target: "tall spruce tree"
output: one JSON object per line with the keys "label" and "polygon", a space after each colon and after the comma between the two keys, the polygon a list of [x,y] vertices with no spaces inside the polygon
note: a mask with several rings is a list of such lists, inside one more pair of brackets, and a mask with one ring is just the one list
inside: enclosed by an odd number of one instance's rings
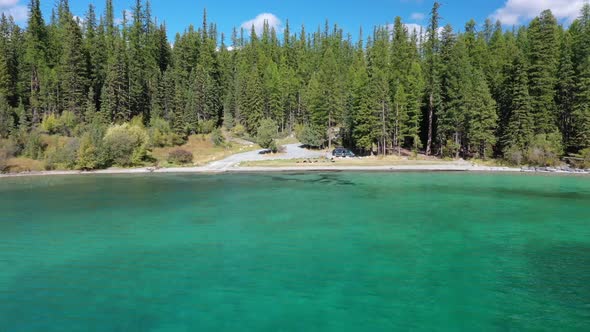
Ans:
{"label": "tall spruce tree", "polygon": [[433,139],[435,135],[435,128],[436,112],[440,103],[440,83],[439,74],[440,70],[439,51],[439,38],[438,33],[440,17],[439,11],[440,7],[440,3],[435,0],[430,16],[430,21],[427,34],[427,39],[425,47],[427,87],[427,97],[428,101],[427,118],[427,136],[426,155],[430,155],[432,152]]}
{"label": "tall spruce tree", "polygon": [[540,16],[534,19],[530,24],[527,35],[528,39],[528,47],[530,67],[528,71],[530,83],[531,106],[534,114],[535,130],[538,133],[553,133],[557,128],[557,112],[555,102],[555,88],[557,81],[557,72],[559,61],[559,35],[557,21],[550,11],[547,10],[542,12]]}

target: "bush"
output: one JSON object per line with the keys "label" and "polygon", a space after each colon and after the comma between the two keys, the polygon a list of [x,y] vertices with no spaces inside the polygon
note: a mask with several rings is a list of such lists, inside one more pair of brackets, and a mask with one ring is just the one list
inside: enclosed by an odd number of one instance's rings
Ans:
{"label": "bush", "polygon": [[5,100],[4,98],[0,93],[0,138],[7,137],[13,132],[15,125],[13,115],[14,113],[12,109]]}
{"label": "bush", "polygon": [[504,153],[504,158],[510,163],[514,165],[521,165],[524,161],[524,154],[522,150],[518,147],[509,147]]}
{"label": "bush", "polygon": [[275,153],[277,149],[275,139],[277,135],[277,131],[278,127],[275,121],[271,119],[263,119],[260,123],[257,133],[257,142],[261,147],[265,149],[269,149]]}
{"label": "bush", "polygon": [[245,133],[246,135],[246,130],[244,126],[243,125],[238,123],[238,124],[235,125],[232,130],[233,135],[237,136],[238,137],[244,137]]}
{"label": "bush", "polygon": [[11,140],[0,140],[0,173],[1,173],[7,170],[8,164],[8,159],[9,159],[15,156],[17,151],[17,147],[15,142]]}
{"label": "bush", "polygon": [[126,123],[121,125],[116,125],[109,127],[103,140],[108,153],[109,160],[118,165],[123,166],[131,166],[141,164],[147,156],[147,148],[149,141],[149,137],[145,129],[136,125],[130,125]]}
{"label": "bush", "polygon": [[582,160],[581,161],[577,167],[580,168],[586,169],[590,169],[590,148],[588,148],[581,150],[579,153],[579,155]]}
{"label": "bush", "polygon": [[76,138],[67,139],[64,143],[59,142],[59,140],[49,148],[47,150],[45,153],[45,161],[46,169],[50,170],[60,168],[71,169],[75,168],[77,161],[77,156],[80,144],[79,140]]}
{"label": "bush", "polygon": [[317,126],[313,125],[306,125],[302,126],[298,126],[295,130],[297,139],[303,144],[307,146],[312,147],[320,148],[324,146],[326,141],[326,135],[323,129]]}
{"label": "bush", "polygon": [[169,122],[161,118],[152,118],[149,131],[150,141],[150,145],[154,147],[163,147],[170,146],[181,145],[186,142],[181,136],[173,132],[169,123]]}
{"label": "bush", "polygon": [[216,129],[217,125],[216,121],[212,120],[207,120],[199,123],[199,126],[198,133],[203,134],[209,134],[213,132]]}
{"label": "bush", "polygon": [[548,135],[542,134],[536,135],[533,139],[526,153],[527,162],[532,165],[543,166],[553,166],[561,164],[560,157],[563,153],[562,141],[560,136],[558,133],[546,134]]}
{"label": "bush", "polygon": [[78,123],[78,120],[76,116],[73,112],[69,111],[64,111],[59,118],[58,125],[59,125],[59,129],[62,134],[67,136],[71,136],[75,129]]}
{"label": "bush", "polygon": [[460,150],[461,147],[460,144],[455,141],[451,139],[449,139],[443,148],[442,153],[443,157],[448,158],[455,158]]}
{"label": "bush", "polygon": [[52,113],[44,116],[42,121],[41,126],[42,131],[50,135],[60,134],[68,136],[72,135],[78,123],[76,116],[73,112],[69,111],[65,111],[59,116]]}
{"label": "bush", "polygon": [[218,147],[221,146],[223,146],[225,143],[225,138],[220,128],[216,128],[211,134],[211,140],[214,145]]}
{"label": "bush", "polygon": [[46,133],[50,135],[53,135],[58,133],[59,127],[59,121],[58,117],[54,114],[53,113],[44,116],[42,121],[41,124],[41,129]]}
{"label": "bush", "polygon": [[518,147],[509,147],[504,153],[505,159],[511,163],[516,165],[527,164],[533,166],[555,166],[561,164],[560,157],[563,153],[563,149],[560,136],[557,132],[550,134],[539,134],[533,137],[527,149],[525,149]]}
{"label": "bush", "polygon": [[45,150],[46,146],[43,142],[40,134],[37,130],[33,130],[27,135],[24,131],[21,136],[24,142],[23,154],[26,157],[37,160],[42,159],[44,150]]}
{"label": "bush", "polygon": [[188,151],[181,149],[177,149],[172,151],[171,151],[168,156],[168,162],[174,164],[185,164],[192,163],[194,158],[192,153]]}

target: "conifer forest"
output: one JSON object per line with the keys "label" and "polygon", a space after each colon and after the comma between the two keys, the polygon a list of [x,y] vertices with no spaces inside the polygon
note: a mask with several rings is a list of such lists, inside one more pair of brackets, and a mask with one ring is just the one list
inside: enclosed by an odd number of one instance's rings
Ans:
{"label": "conifer forest", "polygon": [[[515,164],[538,162],[540,158],[587,155],[590,144],[590,5],[585,5],[574,22],[563,26],[548,9],[524,26],[506,27],[500,22],[468,20],[462,28],[440,24],[444,5],[434,2],[427,24],[421,31],[409,30],[398,16],[391,25],[376,26],[372,31],[345,31],[330,21],[319,27],[291,26],[288,21],[280,32],[266,25],[261,33],[236,27],[230,35],[220,34],[205,12],[199,23],[172,37],[147,2],[137,0],[131,14],[119,21],[111,0],[106,0],[105,13],[97,13],[91,4],[82,19],[71,13],[68,0],[58,0],[52,13],[41,13],[40,0],[30,0],[28,22],[21,27],[10,17],[2,15],[0,25],[0,149],[7,155],[53,161],[73,169],[97,169],[115,165],[132,166],[146,162],[152,147],[181,145],[190,135],[225,131],[255,138],[262,124],[282,135],[296,135],[302,143],[319,148],[347,147],[361,155],[396,154],[402,149],[433,156],[452,158],[502,159]],[[59,144],[47,145],[47,137],[60,137]]]}

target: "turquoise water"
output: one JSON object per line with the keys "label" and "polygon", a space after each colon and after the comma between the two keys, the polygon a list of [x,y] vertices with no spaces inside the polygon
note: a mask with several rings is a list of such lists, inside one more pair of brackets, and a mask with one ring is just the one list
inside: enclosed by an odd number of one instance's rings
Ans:
{"label": "turquoise water", "polygon": [[57,177],[0,179],[0,331],[438,331],[590,331],[590,178],[567,177],[448,173],[332,173],[328,174],[180,175]]}

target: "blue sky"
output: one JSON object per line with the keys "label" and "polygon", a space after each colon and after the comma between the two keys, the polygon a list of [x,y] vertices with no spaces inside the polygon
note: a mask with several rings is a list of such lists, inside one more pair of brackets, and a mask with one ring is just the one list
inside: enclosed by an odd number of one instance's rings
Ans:
{"label": "blue sky", "polygon": [[[152,0],[153,13],[162,21],[166,21],[171,39],[176,32],[182,32],[189,24],[200,25],[203,8],[207,8],[209,20],[216,23],[219,31],[229,35],[233,27],[245,26],[250,27],[252,23],[260,27],[265,18],[280,31],[288,18],[293,30],[298,31],[301,24],[305,24],[307,31],[315,30],[318,25],[323,25],[326,18],[330,19],[331,24],[337,23],[356,38],[360,25],[366,31],[371,31],[374,26],[391,23],[396,16],[401,16],[406,24],[426,25],[433,0],[366,0],[362,1],[340,0],[258,0],[243,1],[233,0]],[[566,24],[575,18],[585,0],[444,0],[441,12],[443,19],[442,24],[450,23],[457,29],[462,29],[466,21],[473,17],[480,24],[488,17],[501,19],[508,26],[525,23],[545,9],[552,9],[557,17]],[[26,21],[26,10],[27,0],[0,0],[0,11],[10,13],[22,24]],[[102,13],[105,0],[70,0],[70,6],[75,15],[83,16],[89,3],[93,3],[97,8],[98,12]],[[135,0],[114,0],[117,16],[121,17],[122,10],[131,9]],[[42,8],[48,16],[56,0],[41,0]]]}

